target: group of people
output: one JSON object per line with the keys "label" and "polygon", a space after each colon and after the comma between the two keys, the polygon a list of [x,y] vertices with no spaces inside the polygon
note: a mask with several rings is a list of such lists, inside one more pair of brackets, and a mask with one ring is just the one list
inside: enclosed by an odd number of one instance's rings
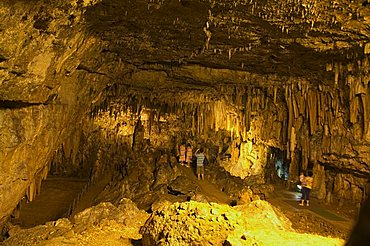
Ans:
{"label": "group of people", "polygon": [[[179,150],[179,164],[187,167],[191,167],[191,164],[193,156],[193,152],[192,148],[190,144],[186,144],[188,145],[186,147],[184,143],[180,145]],[[204,166],[206,158],[203,148],[199,148],[195,153],[196,161],[196,171],[198,180],[202,179],[203,181],[204,179]]]}
{"label": "group of people", "polygon": [[310,200],[310,192],[312,188],[313,184],[313,175],[312,171],[308,171],[306,172],[302,171],[299,177],[299,184],[301,187],[301,191],[302,195],[301,199],[299,203],[300,206],[304,206],[306,203],[306,207],[310,205],[309,198]]}

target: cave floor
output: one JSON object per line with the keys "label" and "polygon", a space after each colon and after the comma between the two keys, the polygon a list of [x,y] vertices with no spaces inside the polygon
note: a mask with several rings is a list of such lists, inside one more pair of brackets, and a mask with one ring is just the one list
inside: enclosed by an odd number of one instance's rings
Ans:
{"label": "cave floor", "polygon": [[[288,190],[282,185],[279,184],[274,186],[275,190],[273,194],[267,198],[267,201],[282,211],[292,222],[292,226],[297,232],[318,234],[324,236],[337,237],[347,239],[354,224],[357,213],[355,208],[347,208],[324,204],[315,198],[311,198],[311,205],[302,207],[297,204],[300,197],[300,193]],[[61,218],[66,216],[70,206],[81,191],[84,185],[86,185],[86,180],[81,179],[61,178],[51,177],[44,181],[43,180],[41,192],[34,201],[23,205],[18,219],[13,219],[12,223],[24,228],[28,228]],[[226,194],[218,189],[216,185],[207,180],[207,173],[205,180],[198,181],[192,169],[184,167],[180,167],[182,173],[200,186],[202,193],[206,195],[209,201],[226,204],[230,204],[231,200]],[[109,182],[109,179],[101,179],[90,191],[85,194],[75,212],[79,212],[90,205],[93,198],[97,196],[97,192],[102,190],[105,185]]]}
{"label": "cave floor", "polygon": [[336,205],[328,205],[313,197],[310,198],[310,207],[297,205],[302,193],[289,190],[283,185],[276,185],[275,190],[273,195],[266,200],[278,208],[291,220],[293,228],[297,231],[303,233],[311,233],[326,236],[337,237],[347,239],[349,236],[356,220],[357,213],[357,209],[352,207],[340,207]]}

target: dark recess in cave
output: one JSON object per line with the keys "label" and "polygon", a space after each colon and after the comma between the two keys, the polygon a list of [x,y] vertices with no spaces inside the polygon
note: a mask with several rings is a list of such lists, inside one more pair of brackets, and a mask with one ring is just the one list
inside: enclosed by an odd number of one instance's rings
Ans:
{"label": "dark recess in cave", "polygon": [[0,109],[19,109],[27,107],[35,106],[40,105],[45,105],[45,103],[36,103],[26,102],[18,100],[0,100]]}

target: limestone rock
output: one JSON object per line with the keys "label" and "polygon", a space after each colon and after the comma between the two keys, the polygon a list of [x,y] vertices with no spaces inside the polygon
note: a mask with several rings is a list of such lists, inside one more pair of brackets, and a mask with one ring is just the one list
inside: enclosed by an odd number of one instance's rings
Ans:
{"label": "limestone rock", "polygon": [[44,225],[37,226],[29,229],[22,229],[12,234],[10,238],[4,241],[3,245],[63,245],[67,244],[80,245],[132,245],[130,240],[138,240],[142,237],[139,233],[140,228],[150,216],[145,211],[139,210],[133,202],[127,199],[122,199],[118,207],[115,206],[110,203],[101,203],[96,206],[92,207],[81,212],[74,216],[72,222],[65,218],[54,222],[49,222]]}
{"label": "limestone rock", "polygon": [[[340,245],[344,242],[338,239],[326,238],[310,234],[300,235],[292,230],[290,222],[284,215],[279,212],[274,210],[267,202],[263,201],[252,202],[251,204],[240,206],[233,208],[227,205],[221,205],[214,203],[203,203],[191,201],[192,202],[178,203],[167,206],[161,207],[153,213],[141,229],[143,236],[143,245],[185,245],[194,244],[205,245],[209,244],[214,245],[252,245],[256,244],[271,245],[276,245],[276,242],[287,244],[293,240],[302,244],[306,242],[313,243],[323,243],[333,245]],[[268,231],[265,229],[266,225],[270,225]]]}

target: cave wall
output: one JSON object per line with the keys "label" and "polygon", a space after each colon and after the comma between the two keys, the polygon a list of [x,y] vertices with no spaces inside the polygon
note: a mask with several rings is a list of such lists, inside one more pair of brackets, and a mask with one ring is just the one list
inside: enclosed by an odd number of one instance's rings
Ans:
{"label": "cave wall", "polygon": [[[67,152],[77,151],[78,139],[74,140],[75,136],[80,137],[76,132],[80,131],[84,115],[90,108],[90,103],[107,82],[104,78],[77,68],[92,54],[97,53],[101,47],[95,38],[83,32],[84,26],[71,23],[71,17],[80,18],[83,10],[78,8],[69,2],[48,5],[41,2],[3,1],[0,7],[1,30],[0,41],[1,45],[0,54],[2,58],[0,68],[0,120],[1,124],[0,153],[1,172],[0,177],[0,219],[1,223],[10,214],[22,197],[26,196],[28,200],[32,200],[39,191],[41,180],[45,178],[51,163],[58,149],[63,144]],[[90,64],[98,64],[98,62],[89,60]]]}

